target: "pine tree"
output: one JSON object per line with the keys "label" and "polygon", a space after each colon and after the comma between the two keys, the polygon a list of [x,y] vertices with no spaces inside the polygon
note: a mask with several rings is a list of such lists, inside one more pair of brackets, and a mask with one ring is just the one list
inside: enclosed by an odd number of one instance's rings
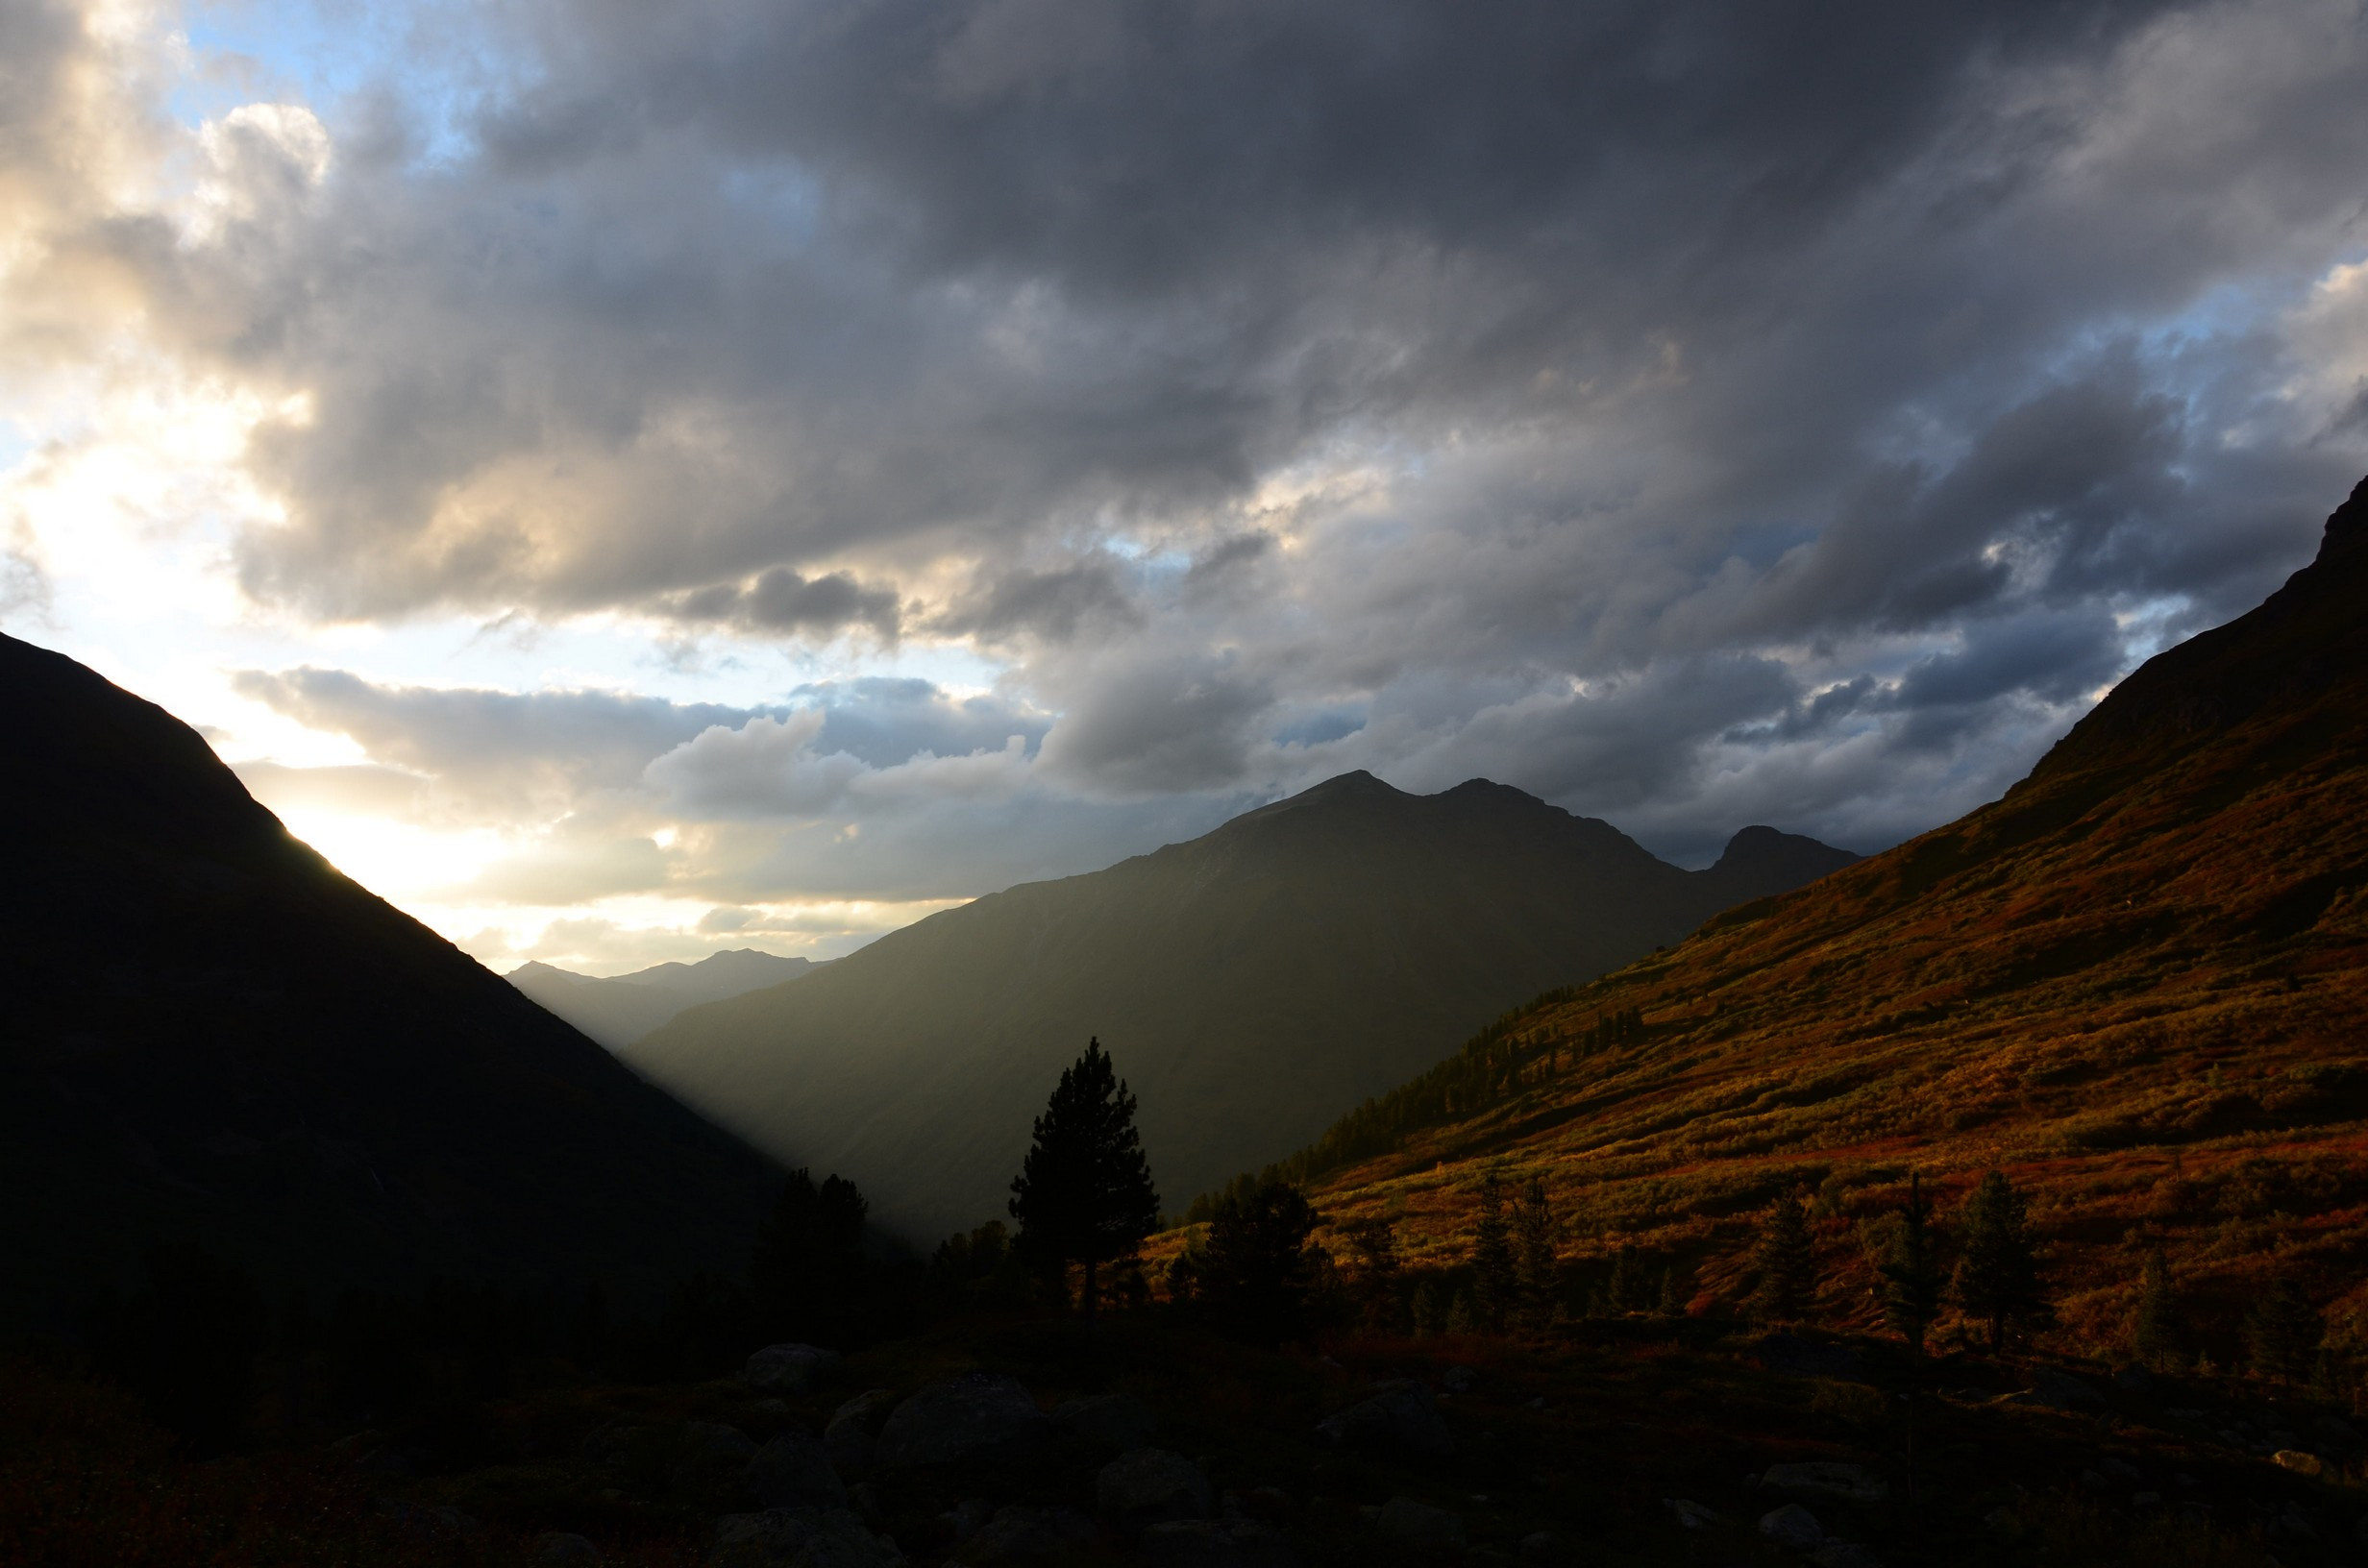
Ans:
{"label": "pine tree", "polygon": [[806,1168],[792,1170],[753,1246],[748,1278],[759,1333],[769,1338],[788,1338],[842,1345],[861,1334],[865,1279],[862,1247],[869,1206],[852,1181],[832,1174],[817,1187]]}
{"label": "pine tree", "polygon": [[2158,1249],[2149,1254],[2142,1269],[2131,1332],[2132,1349],[2142,1361],[2161,1372],[2179,1353],[2183,1328],[2180,1308],[2165,1259]]}
{"label": "pine tree", "polygon": [[1366,1325],[1380,1332],[1402,1333],[1410,1327],[1403,1289],[1402,1267],[1394,1227],[1386,1217],[1369,1216],[1339,1226],[1339,1232],[1348,1243],[1356,1259],[1355,1291]]}
{"label": "pine tree", "polygon": [[1921,1194],[1919,1178],[1912,1173],[1910,1196],[1890,1259],[1881,1266],[1883,1311],[1887,1322],[1908,1341],[1912,1358],[1920,1359],[1930,1325],[1937,1314],[1943,1278],[1937,1262],[1936,1240],[1930,1222],[1931,1207]]}
{"label": "pine tree", "polygon": [[1221,1332],[1251,1343],[1273,1345],[1304,1337],[1314,1325],[1313,1311],[1331,1260],[1310,1240],[1318,1216],[1298,1188],[1283,1182],[1267,1182],[1246,1195],[1230,1192],[1219,1203],[1194,1270],[1196,1295]]}
{"label": "pine tree", "polygon": [[1480,1211],[1473,1231],[1473,1256],[1477,1302],[1475,1307],[1480,1326],[1492,1333],[1500,1333],[1517,1302],[1519,1272],[1499,1173],[1492,1167],[1482,1176],[1479,1197]]}
{"label": "pine tree", "polygon": [[1158,1223],[1160,1205],[1133,1121],[1137,1104],[1095,1038],[1075,1064],[1064,1070],[1044,1114],[1034,1120],[1034,1141],[1012,1187],[1009,1212],[1020,1224],[1020,1245],[1025,1253],[1047,1263],[1078,1263],[1084,1270],[1084,1314],[1090,1323],[1096,1315],[1098,1265],[1132,1255]]}
{"label": "pine tree", "polygon": [[2009,1322],[2035,1323],[2046,1320],[2049,1310],[2028,1227],[2026,1198],[1995,1168],[1985,1176],[1960,1209],[1961,1257],[1952,1283],[1952,1295],[1968,1316],[1986,1324],[1991,1354],[2000,1351]]}
{"label": "pine tree", "polygon": [[1754,1314],[1766,1322],[1795,1322],[1808,1315],[1817,1282],[1813,1238],[1806,1221],[1801,1194],[1796,1189],[1780,1196],[1764,1219],[1755,1254],[1760,1282],[1750,1303]]}
{"label": "pine tree", "polygon": [[2308,1377],[2325,1331],[2324,1317],[2311,1304],[2293,1276],[2281,1275],[2247,1314],[2244,1329],[2248,1353],[2254,1370],[2286,1384],[2301,1383]]}
{"label": "pine tree", "polygon": [[1523,1326],[1535,1330],[1549,1326],[1556,1316],[1560,1291],[1560,1275],[1555,1253],[1555,1224],[1542,1177],[1531,1176],[1513,1213],[1512,1226],[1519,1316]]}

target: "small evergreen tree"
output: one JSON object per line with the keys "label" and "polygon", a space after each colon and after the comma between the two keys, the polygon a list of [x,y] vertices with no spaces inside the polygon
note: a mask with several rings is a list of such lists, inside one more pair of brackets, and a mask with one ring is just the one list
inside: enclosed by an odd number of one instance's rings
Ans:
{"label": "small evergreen tree", "polygon": [[1601,1317],[1622,1316],[1645,1304],[1649,1290],[1645,1269],[1639,1260],[1633,1244],[1624,1242],[1613,1252],[1612,1267],[1593,1298],[1593,1315]]}
{"label": "small evergreen tree", "polygon": [[2250,1362],[2257,1372],[2289,1384],[2307,1380],[2326,1329],[2322,1314],[2312,1306],[2298,1281],[2290,1275],[2280,1275],[2250,1311],[2243,1325]]}
{"label": "small evergreen tree", "polygon": [[1902,1224],[1892,1245],[1891,1257],[1880,1268],[1883,1311],[1887,1322],[1908,1341],[1912,1359],[1921,1359],[1928,1330],[1938,1311],[1943,1278],[1937,1262],[1936,1238],[1930,1222],[1931,1207],[1921,1194],[1919,1178],[1912,1173],[1910,1200],[1901,1213]]}
{"label": "small evergreen tree", "polygon": [[1755,1316],[1764,1321],[1782,1323],[1798,1321],[1808,1315],[1818,1279],[1813,1238],[1808,1225],[1801,1195],[1796,1189],[1780,1196],[1764,1218],[1754,1256],[1760,1281],[1749,1304]]}
{"label": "small evergreen tree", "polygon": [[862,1335],[865,1288],[863,1244],[869,1206],[853,1182],[833,1174],[817,1186],[806,1168],[791,1171],[770,1215],[760,1229],[750,1259],[749,1283],[757,1334],[768,1339],[794,1339],[842,1346]]}
{"label": "small evergreen tree", "polygon": [[1021,1226],[1019,1244],[1025,1253],[1048,1264],[1080,1263],[1084,1272],[1084,1313],[1090,1323],[1096,1315],[1098,1266],[1132,1255],[1159,1220],[1158,1199],[1134,1124],[1136,1104],[1095,1038],[1075,1064],[1064,1070],[1044,1114],[1034,1120],[1034,1141],[1012,1187],[1008,1210]]}
{"label": "small evergreen tree", "polygon": [[2140,1360],[2161,1372],[2179,1356],[2183,1335],[2180,1306],[2163,1254],[2158,1249],[2150,1253],[2141,1270],[2137,1298],[2132,1320],[2131,1347]]}
{"label": "small evergreen tree", "polygon": [[1501,1332],[1518,1298],[1519,1270],[1499,1172],[1492,1167],[1483,1174],[1479,1194],[1479,1213],[1472,1231],[1477,1326],[1491,1333]]}
{"label": "small evergreen tree", "polygon": [[1952,1294],[1966,1315],[1986,1324],[1992,1355],[2002,1348],[2005,1329],[2010,1322],[2035,1323],[2047,1320],[2049,1310],[2029,1231],[2026,1199],[1999,1170],[1993,1169],[1983,1178],[1959,1211],[1961,1257],[1952,1281]]}
{"label": "small evergreen tree", "polygon": [[1531,1176],[1514,1212],[1511,1225],[1519,1319],[1524,1327],[1535,1330],[1550,1326],[1558,1312],[1560,1296],[1560,1273],[1555,1253],[1555,1223],[1542,1177]]}
{"label": "small evergreen tree", "polygon": [[1315,1324],[1316,1298],[1331,1260],[1310,1240],[1318,1218],[1296,1187],[1271,1181],[1246,1196],[1228,1193],[1219,1204],[1194,1266],[1196,1295],[1221,1332],[1253,1344],[1275,1345],[1304,1337]]}
{"label": "small evergreen tree", "polygon": [[1348,1243],[1356,1262],[1354,1289],[1360,1313],[1368,1327],[1386,1333],[1404,1333],[1411,1326],[1405,1301],[1402,1266],[1394,1226],[1381,1216],[1367,1216],[1339,1227],[1340,1233]]}

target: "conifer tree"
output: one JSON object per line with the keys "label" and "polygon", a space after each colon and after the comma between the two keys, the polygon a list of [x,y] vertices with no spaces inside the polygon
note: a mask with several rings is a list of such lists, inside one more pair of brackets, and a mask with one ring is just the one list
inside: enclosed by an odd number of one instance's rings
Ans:
{"label": "conifer tree", "polygon": [[1098,1266],[1132,1255],[1159,1221],[1158,1199],[1133,1120],[1137,1104],[1095,1038],[1075,1064],[1064,1070],[1044,1114],[1034,1120],[1034,1141],[1013,1185],[1008,1210],[1020,1225],[1020,1246],[1027,1254],[1047,1263],[1080,1263],[1084,1272],[1084,1314],[1090,1323],[1096,1315]]}
{"label": "conifer tree", "polygon": [[1195,1265],[1196,1295],[1221,1331],[1250,1343],[1272,1345],[1301,1338],[1316,1325],[1315,1309],[1329,1272],[1330,1256],[1310,1240],[1318,1216],[1297,1188],[1276,1181],[1264,1183],[1246,1194],[1229,1191],[1219,1203]]}
{"label": "conifer tree", "polygon": [[1555,1253],[1555,1224],[1542,1177],[1532,1175],[1515,1208],[1512,1225],[1519,1315],[1524,1328],[1541,1329],[1551,1325],[1556,1313],[1560,1289],[1560,1275]]}
{"label": "conifer tree", "polygon": [[2046,1320],[2048,1309],[2028,1227],[2026,1199],[1999,1170],[1993,1169],[1984,1177],[1960,1210],[1961,1256],[1952,1283],[1954,1298],[1968,1316],[1986,1324],[1991,1354],[2001,1350],[2005,1328],[2010,1322],[2034,1323]]}
{"label": "conifer tree", "polygon": [[2288,1384],[2306,1380],[2326,1330],[2323,1316],[2311,1304],[2297,1280],[2290,1275],[2281,1275],[2249,1311],[2244,1326],[2247,1351],[2254,1370]]}
{"label": "conifer tree", "polygon": [[1366,1325],[1378,1331],[1402,1333],[1410,1326],[1404,1298],[1402,1266],[1394,1226],[1385,1217],[1368,1216],[1340,1226],[1340,1234],[1347,1240],[1357,1262],[1355,1290]]}
{"label": "conifer tree", "polygon": [[1931,1207],[1921,1194],[1920,1178],[1912,1172],[1910,1199],[1901,1215],[1902,1225],[1888,1261],[1881,1265],[1882,1302],[1886,1321],[1908,1341],[1912,1358],[1921,1359],[1928,1331],[1938,1311],[1943,1278],[1937,1262],[1936,1239],[1930,1223]]}
{"label": "conifer tree", "polygon": [[1493,1334],[1502,1331],[1518,1299],[1519,1271],[1499,1172],[1493,1166],[1483,1174],[1479,1195],[1480,1210],[1473,1231],[1473,1256],[1479,1326]]}
{"label": "conifer tree", "polygon": [[865,1280],[862,1247],[869,1205],[853,1183],[834,1174],[816,1185],[806,1167],[792,1170],[752,1250],[749,1280],[759,1333],[769,1337],[813,1340],[839,1346],[859,1334]]}
{"label": "conifer tree", "polygon": [[1807,1223],[1801,1195],[1797,1189],[1779,1196],[1764,1219],[1755,1254],[1760,1282],[1750,1303],[1754,1314],[1766,1322],[1795,1322],[1808,1315],[1818,1279],[1813,1238]]}
{"label": "conifer tree", "polygon": [[2137,1299],[2132,1321],[2132,1349],[2142,1361],[2160,1372],[2179,1354],[2183,1329],[2179,1304],[2165,1260],[2159,1248],[2150,1253],[2142,1268]]}

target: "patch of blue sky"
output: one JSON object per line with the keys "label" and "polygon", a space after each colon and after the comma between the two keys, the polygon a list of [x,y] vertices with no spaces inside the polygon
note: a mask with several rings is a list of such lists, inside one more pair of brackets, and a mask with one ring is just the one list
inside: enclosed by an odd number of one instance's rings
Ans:
{"label": "patch of blue sky", "polygon": [[0,473],[17,466],[34,449],[36,441],[20,424],[11,419],[0,417]]}
{"label": "patch of blue sky", "polygon": [[1275,730],[1271,737],[1278,745],[1318,746],[1340,740],[1366,728],[1367,717],[1362,711],[1340,709],[1323,711],[1301,718]]}
{"label": "patch of blue sky", "polygon": [[444,162],[465,157],[473,145],[468,124],[489,86],[513,72],[486,23],[489,12],[440,3],[373,6],[351,0],[189,0],[182,18],[193,68],[169,96],[170,112],[191,126],[248,101],[297,101],[332,121],[338,107],[366,92],[390,92],[406,110],[421,162]]}

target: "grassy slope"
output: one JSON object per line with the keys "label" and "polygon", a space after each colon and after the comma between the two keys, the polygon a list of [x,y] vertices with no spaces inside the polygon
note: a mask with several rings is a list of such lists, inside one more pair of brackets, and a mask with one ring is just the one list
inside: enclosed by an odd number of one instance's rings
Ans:
{"label": "grassy slope", "polygon": [[1867,1280],[1847,1220],[1891,1204],[1911,1168],[1960,1188],[1994,1164],[2032,1188],[2071,1329],[2101,1339],[2118,1333],[2143,1250],[2157,1241],[2225,1324],[2267,1268],[2299,1267],[2356,1322],[2368,1297],[2368,661],[2359,606],[2368,601],[2368,480],[2332,521],[2320,561],[2257,612],[2150,662],[2001,802],[1792,894],[1731,912],[1669,953],[1630,967],[1522,1018],[1515,1032],[1535,1081],[1542,1052],[1622,1008],[1644,1011],[1644,1039],[1585,1057],[1476,1115],[1412,1135],[1398,1152],[1322,1178],[1322,1203],[1337,1216],[1394,1213],[1417,1254],[1446,1262],[1462,1255],[1477,1174],[1491,1163],[1544,1175],[1571,1227],[1563,1245],[1582,1258],[1625,1241],[1690,1262],[1706,1293],[1738,1296],[1754,1212],[1789,1184],[1824,1185],[1831,1315],[1864,1316]]}

